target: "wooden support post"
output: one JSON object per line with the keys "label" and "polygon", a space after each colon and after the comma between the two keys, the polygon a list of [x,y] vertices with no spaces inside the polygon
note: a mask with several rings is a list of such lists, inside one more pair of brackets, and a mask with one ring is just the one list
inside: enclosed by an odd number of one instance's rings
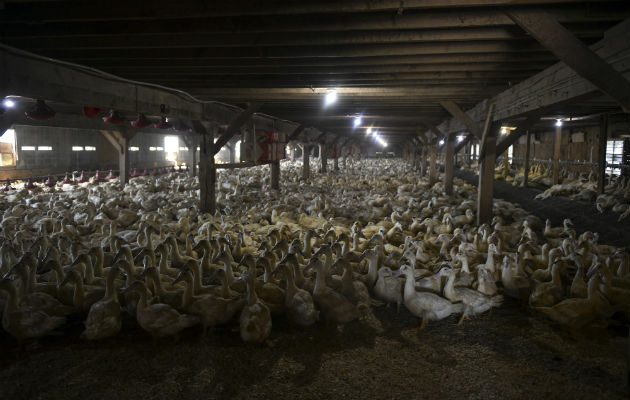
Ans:
{"label": "wooden support post", "polygon": [[195,130],[200,136],[200,155],[199,172],[200,194],[200,212],[207,212],[214,215],[216,208],[216,171],[214,161],[214,132],[208,132],[202,124],[198,121],[193,121],[193,126]]}
{"label": "wooden support post", "polygon": [[339,153],[340,151],[338,147],[335,147],[334,167],[335,172],[336,171],[339,171],[339,161],[338,163]]}
{"label": "wooden support post", "polygon": [[454,160],[455,134],[448,134],[446,140],[445,162],[444,163],[445,167],[444,180],[443,179],[445,193],[448,195],[453,195],[453,184]]}
{"label": "wooden support post", "polygon": [[302,177],[304,180],[308,180],[310,175],[310,173],[309,156],[310,156],[308,147],[305,143],[302,147],[302,160],[303,162]]}
{"label": "wooden support post", "polygon": [[525,155],[524,166],[524,174],[523,187],[528,187],[528,180],[530,164],[530,158],[531,136],[531,132],[527,131],[526,151]]}
{"label": "wooden support post", "polygon": [[121,130],[115,131],[100,130],[101,134],[109,141],[118,153],[118,157],[119,177],[120,183],[124,186],[129,182],[129,172],[130,161],[128,155],[128,149],[129,141],[135,136],[135,132],[127,130],[123,128],[118,128]]}
{"label": "wooden support post", "polygon": [[279,161],[275,161],[270,164],[271,180],[271,188],[274,190],[279,190],[280,167],[280,163]]}
{"label": "wooden support post", "polygon": [[494,104],[491,104],[489,108],[482,134],[482,139],[480,147],[480,161],[477,206],[477,224],[479,225],[488,222],[492,219],[493,188],[494,174],[494,169],[496,158],[496,126],[492,126],[492,114],[494,110]]}
{"label": "wooden support post", "polygon": [[325,145],[320,143],[319,148],[320,153],[321,169],[321,173],[326,174],[327,172],[327,153],[326,155],[327,150]]}
{"label": "wooden support post", "polygon": [[438,145],[436,140],[432,140],[429,145],[430,147],[430,154],[429,177],[429,186],[432,187],[435,183],[437,179],[436,175],[437,171],[436,169],[437,155],[437,147]]}
{"label": "wooden support post", "polygon": [[557,125],[556,129],[554,141],[553,156],[553,184],[555,185],[559,183],[559,161],[561,148],[562,134],[562,127]]}
{"label": "wooden support post", "polygon": [[598,153],[598,176],[597,174],[598,192],[599,194],[603,194],[605,190],[605,180],[606,158],[607,139],[608,133],[608,114],[603,114],[600,118],[599,146]]}
{"label": "wooden support post", "polygon": [[247,109],[242,111],[237,117],[233,119],[225,132],[218,138],[216,143],[213,143],[213,150],[215,155],[220,151],[223,146],[227,144],[246,122],[250,120],[255,112],[262,106],[262,103],[250,103]]}
{"label": "wooden support post", "polygon": [[199,142],[199,134],[193,133],[190,138],[190,145],[188,150],[189,154],[189,157],[191,164],[189,168],[189,176],[194,178],[197,174],[197,149]]}
{"label": "wooden support post", "polygon": [[428,150],[428,145],[429,144],[425,143],[422,148],[421,164],[420,169],[420,173],[421,177],[427,176],[426,175],[427,166]]}

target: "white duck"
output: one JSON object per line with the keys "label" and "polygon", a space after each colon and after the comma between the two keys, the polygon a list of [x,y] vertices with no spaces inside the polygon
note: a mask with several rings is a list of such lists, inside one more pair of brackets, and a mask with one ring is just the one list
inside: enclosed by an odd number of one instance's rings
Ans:
{"label": "white duck", "polygon": [[269,309],[265,304],[258,299],[255,288],[254,276],[250,276],[248,272],[246,271],[241,274],[241,278],[245,280],[247,284],[247,302],[241,311],[240,320],[240,336],[243,341],[249,343],[261,343],[265,341],[271,332],[272,325],[271,316]]}
{"label": "white duck", "polygon": [[405,265],[400,268],[400,273],[404,275],[406,279],[404,290],[404,303],[408,310],[417,317],[422,318],[422,323],[419,329],[423,329],[430,320],[440,320],[446,318],[454,313],[461,313],[463,310],[463,305],[460,303],[454,304],[447,300],[433,293],[416,291],[414,284],[414,276],[413,271],[410,266]]}
{"label": "white duck", "polygon": [[99,340],[115,336],[121,330],[121,307],[118,301],[117,292],[115,285],[115,277],[120,273],[118,266],[112,266],[107,273],[105,295],[101,300],[93,304],[90,308],[87,318],[84,323],[85,329],[80,338],[90,340]]}
{"label": "white duck", "polygon": [[456,287],[454,286],[456,275],[455,269],[447,268],[446,273],[448,279],[444,289],[444,296],[452,302],[462,302],[464,306],[464,311],[458,323],[459,325],[466,319],[472,316],[478,315],[490,310],[494,307],[499,307],[503,301],[503,296],[499,295],[491,296],[486,296],[478,291],[473,290],[465,287]]}
{"label": "white duck", "polygon": [[373,289],[374,293],[377,298],[386,302],[387,304],[392,303],[396,303],[398,313],[403,300],[402,291],[402,280],[394,277],[390,267],[384,267],[378,270],[378,278]]}

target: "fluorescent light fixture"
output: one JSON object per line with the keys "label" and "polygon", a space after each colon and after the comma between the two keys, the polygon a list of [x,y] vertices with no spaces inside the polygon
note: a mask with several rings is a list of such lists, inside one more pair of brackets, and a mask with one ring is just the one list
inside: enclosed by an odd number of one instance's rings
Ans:
{"label": "fluorescent light fixture", "polygon": [[386,147],[387,147],[387,143],[379,136],[377,136],[379,135],[375,136],[375,139],[381,146]]}
{"label": "fluorescent light fixture", "polygon": [[38,146],[37,150],[40,151],[52,151],[52,146]]}
{"label": "fluorescent light fixture", "polygon": [[149,146],[149,151],[156,151],[156,147],[151,146],[150,148]]}
{"label": "fluorescent light fixture", "polygon": [[86,146],[84,147],[85,151],[96,151],[96,147],[92,146]]}
{"label": "fluorescent light fixture", "polygon": [[188,147],[179,147],[179,150],[182,151],[187,151],[189,150]]}
{"label": "fluorescent light fixture", "polygon": [[441,139],[439,142],[440,145],[443,145],[445,143],[444,139]]}
{"label": "fluorescent light fixture", "polygon": [[162,151],[165,149],[162,147],[158,146],[157,148],[156,146],[157,151]]}
{"label": "fluorescent light fixture", "polygon": [[21,150],[24,151],[35,151],[36,147],[34,146],[21,146]]}
{"label": "fluorescent light fixture", "polygon": [[3,100],[2,105],[7,108],[12,108],[14,107],[16,103],[12,99],[8,99],[8,98]]}
{"label": "fluorescent light fixture", "polygon": [[362,122],[362,117],[360,116],[358,116],[354,118],[353,124],[355,128],[361,126]]}
{"label": "fluorescent light fixture", "polygon": [[328,106],[336,102],[337,100],[337,93],[335,89],[328,91],[325,97],[325,106]]}
{"label": "fluorescent light fixture", "polygon": [[557,119],[555,124],[557,127],[561,127],[563,124],[562,120],[561,119]]}
{"label": "fluorescent light fixture", "polygon": [[72,151],[82,151],[84,150],[83,146],[72,146]]}
{"label": "fluorescent light fixture", "polygon": [[131,146],[130,148],[129,146],[129,151],[139,151],[139,147],[135,146]]}

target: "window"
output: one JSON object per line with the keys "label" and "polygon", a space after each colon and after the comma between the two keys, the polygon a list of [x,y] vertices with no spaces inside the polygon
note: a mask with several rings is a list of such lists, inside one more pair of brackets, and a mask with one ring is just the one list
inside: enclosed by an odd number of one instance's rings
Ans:
{"label": "window", "polygon": [[240,162],[241,148],[241,144],[242,140],[238,140],[235,145],[235,162]]}
{"label": "window", "polygon": [[[623,160],[623,147],[624,141],[620,139],[613,140],[607,140],[606,156],[606,160],[607,164],[606,173],[613,175],[620,175],[621,169],[618,165],[621,165]],[[611,164],[614,166],[607,166]]]}
{"label": "window", "polygon": [[72,146],[72,151],[82,151],[84,150],[83,146]]}
{"label": "window", "polygon": [[133,146],[131,147],[129,147],[129,151],[139,151],[139,147]]}
{"label": "window", "polygon": [[150,148],[149,146],[149,151],[156,151],[156,147],[151,146]]}
{"label": "window", "polygon": [[85,151],[96,151],[96,147],[92,146],[86,146],[84,147]]}
{"label": "window", "polygon": [[164,149],[164,148],[159,146],[155,148],[157,149],[155,150],[159,151],[163,151]]}
{"label": "window", "polygon": [[164,136],[164,147],[166,155],[165,156],[166,160],[171,161],[177,161],[177,154],[179,147],[179,138],[176,136]]}
{"label": "window", "polygon": [[21,150],[24,151],[35,151],[35,146],[21,146]]}
{"label": "window", "polygon": [[38,146],[37,149],[39,151],[52,151],[52,146]]}
{"label": "window", "polygon": [[511,145],[508,149],[508,162],[510,163],[512,162],[513,154],[513,145]]}
{"label": "window", "polygon": [[188,147],[179,147],[179,151],[187,151],[189,150]]}
{"label": "window", "polygon": [[200,147],[198,146],[196,150],[199,151],[200,151]]}
{"label": "window", "polygon": [[17,157],[16,148],[15,129],[7,129],[4,133],[0,138],[0,166],[15,166]]}

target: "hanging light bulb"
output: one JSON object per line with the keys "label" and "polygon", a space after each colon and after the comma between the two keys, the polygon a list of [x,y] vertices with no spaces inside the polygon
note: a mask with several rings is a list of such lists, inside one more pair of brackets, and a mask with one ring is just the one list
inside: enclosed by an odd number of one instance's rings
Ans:
{"label": "hanging light bulb", "polygon": [[353,124],[355,128],[361,126],[362,122],[362,117],[359,115],[354,118]]}
{"label": "hanging light bulb", "polygon": [[561,127],[563,125],[563,121],[561,119],[557,119],[555,124],[557,127]]}
{"label": "hanging light bulb", "polygon": [[337,100],[337,93],[335,89],[328,91],[325,97],[325,106],[328,106],[336,102]]}
{"label": "hanging light bulb", "polygon": [[46,105],[44,100],[38,99],[35,106],[24,113],[28,118],[36,120],[47,120],[53,118],[55,115],[55,111],[47,105]]}
{"label": "hanging light bulb", "polygon": [[15,103],[16,104],[14,100],[7,98],[5,98],[2,102],[2,106],[8,109],[15,107]]}
{"label": "hanging light bulb", "polygon": [[167,118],[164,116],[162,116],[160,122],[153,125],[157,129],[170,129],[172,126],[172,124],[168,123]]}
{"label": "hanging light bulb", "polygon": [[372,127],[368,127],[366,131],[367,136],[368,135],[371,135],[372,133]]}
{"label": "hanging light bulb", "polygon": [[444,139],[441,139],[439,142],[440,145],[443,145],[445,143]]}
{"label": "hanging light bulb", "polygon": [[151,125],[151,121],[147,119],[145,115],[141,113],[138,113],[136,120],[135,120],[130,123],[132,127],[139,128],[143,128]]}
{"label": "hanging light bulb", "polygon": [[89,118],[94,118],[98,116],[101,112],[101,109],[96,107],[86,106],[84,106],[83,109],[83,114]]}
{"label": "hanging light bulb", "polygon": [[102,118],[103,121],[108,124],[118,125],[124,123],[125,121],[124,117],[119,114],[118,111],[111,109],[108,114],[108,115]]}

